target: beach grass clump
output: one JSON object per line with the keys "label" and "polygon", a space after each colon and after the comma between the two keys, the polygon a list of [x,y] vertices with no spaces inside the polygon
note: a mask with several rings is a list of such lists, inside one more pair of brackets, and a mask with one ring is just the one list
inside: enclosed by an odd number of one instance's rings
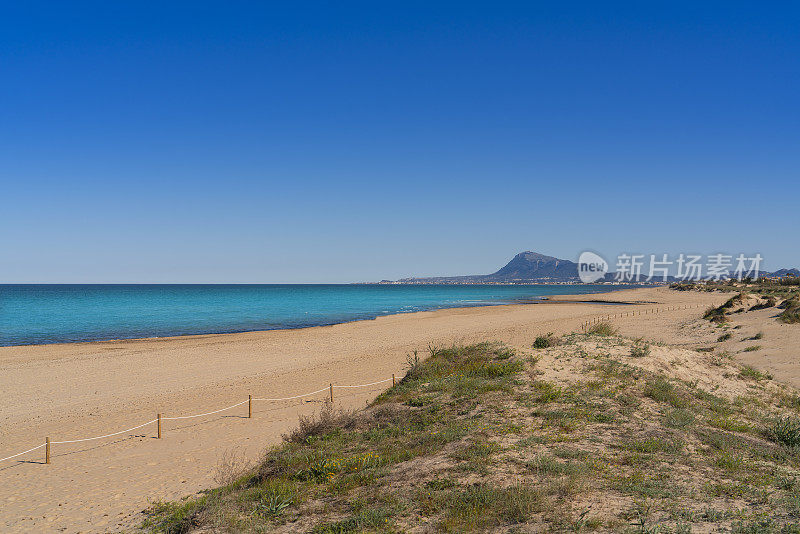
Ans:
{"label": "beach grass clump", "polygon": [[750,310],[751,311],[770,308],[777,306],[777,300],[774,296],[770,295],[766,295],[761,297],[765,300],[756,304],[751,307]]}
{"label": "beach grass clump", "polygon": [[680,429],[688,427],[694,424],[696,417],[694,413],[685,409],[674,409],[666,412],[663,419],[665,427]]}
{"label": "beach grass clump", "polygon": [[769,428],[767,433],[774,441],[791,448],[800,448],[800,418],[790,416],[786,416],[781,418],[774,420]]}
{"label": "beach grass clump", "polygon": [[721,342],[725,341],[732,338],[732,333],[728,332],[725,333],[724,333],[717,338],[717,342]]}
{"label": "beach grass clump", "polygon": [[659,376],[647,381],[643,391],[644,395],[658,402],[665,403],[675,408],[679,408],[684,409],[690,406],[691,403],[688,394],[669,380],[661,376]]}
{"label": "beach grass clump", "polygon": [[781,304],[782,312],[777,316],[782,323],[793,324],[800,323],[800,294],[796,294],[790,298],[788,298]]}
{"label": "beach grass clump", "polygon": [[477,483],[462,489],[453,489],[445,495],[441,507],[445,512],[439,528],[446,532],[458,532],[484,530],[506,524],[524,523],[532,514],[542,512],[548,504],[541,490],[531,486],[518,483],[506,488],[499,487],[493,484]]}
{"label": "beach grass clump", "polygon": [[706,310],[703,317],[713,322],[721,324],[727,321],[727,313],[730,313],[735,306],[742,303],[744,300],[744,293],[740,292],[726,301],[726,302],[719,306],[715,307],[711,307]]}
{"label": "beach grass clump", "polygon": [[318,415],[300,416],[298,426],[289,433],[283,436],[284,441],[295,443],[307,443],[314,438],[342,428],[346,428],[354,423],[355,419],[355,412],[339,409],[335,409],[332,404],[326,402],[323,406]]}
{"label": "beach grass clump", "polygon": [[544,335],[537,336],[533,344],[533,348],[539,349],[543,349],[556,346],[560,343],[560,339],[551,332]]}
{"label": "beach grass clump", "polygon": [[640,341],[635,343],[631,348],[630,352],[630,356],[634,358],[639,358],[649,356],[651,349],[650,344]]}
{"label": "beach grass clump", "polygon": [[153,502],[144,512],[147,517],[142,525],[143,529],[154,532],[162,532],[168,534],[180,534],[187,531],[196,524],[195,517],[199,511],[204,510],[208,499],[204,496],[199,498],[174,502],[162,501]]}
{"label": "beach grass clump", "polygon": [[709,307],[705,312],[703,316],[706,320],[707,319],[712,322],[720,324],[727,322],[727,317],[725,313],[725,310],[720,307]]}
{"label": "beach grass clump", "polygon": [[763,372],[756,369],[750,366],[745,365],[741,369],[739,373],[739,377],[743,379],[760,381],[763,380],[772,380],[773,376],[768,372]]}
{"label": "beach grass clump", "polygon": [[786,310],[782,312],[779,316],[780,320],[785,323],[789,324],[793,324],[800,323],[800,310],[794,309],[796,310]]}
{"label": "beach grass clump", "polygon": [[588,334],[607,337],[612,336],[617,333],[617,329],[611,324],[607,322],[599,322],[590,326],[587,331]]}

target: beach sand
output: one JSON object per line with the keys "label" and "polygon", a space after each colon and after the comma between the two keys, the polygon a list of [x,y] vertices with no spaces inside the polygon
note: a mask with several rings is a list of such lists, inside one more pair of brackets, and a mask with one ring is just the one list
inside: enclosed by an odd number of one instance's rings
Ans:
{"label": "beach sand", "polygon": [[[322,388],[330,383],[351,385],[402,376],[407,355],[416,349],[423,355],[429,344],[497,340],[528,351],[537,334],[579,331],[584,321],[622,312],[642,311],[641,315],[611,319],[623,335],[643,337],[691,347],[708,345],[719,332],[700,317],[707,306],[724,302],[731,295],[720,293],[678,292],[663,288],[645,288],[588,296],[570,296],[557,299],[570,302],[464,308],[388,316],[372,320],[305,329],[153,339],[0,348],[0,389],[4,394],[0,414],[0,458],[42,443],[47,435],[55,442],[111,433],[154,419],[159,412],[168,417],[212,411],[252,397],[285,397]],[[50,465],[44,465],[44,448],[0,464],[0,525],[3,531],[107,532],[136,525],[149,502],[179,498],[217,484],[219,464],[255,462],[266,447],[279,441],[282,434],[295,426],[299,415],[316,412],[329,394],[324,392],[310,398],[278,403],[254,402],[253,419],[247,419],[247,404],[207,417],[164,422],[162,439],[155,439],[156,425],[114,437],[82,443],[53,445]],[[800,375],[795,357],[800,329],[789,330],[779,325],[781,335],[769,333],[761,344],[769,347],[769,355],[749,364],[766,366],[781,380],[800,386]],[[363,389],[335,389],[336,405],[359,408],[392,382]],[[637,302],[635,306],[575,302],[584,298]],[[756,322],[743,330],[766,330]],[[745,353],[750,360],[758,354]]]}

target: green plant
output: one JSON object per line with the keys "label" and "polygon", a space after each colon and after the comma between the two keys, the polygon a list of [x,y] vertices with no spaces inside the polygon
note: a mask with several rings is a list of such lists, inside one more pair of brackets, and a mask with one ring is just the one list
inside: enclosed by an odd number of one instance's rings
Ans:
{"label": "green plant", "polygon": [[537,349],[542,349],[555,346],[559,344],[560,340],[556,337],[551,332],[544,335],[537,336],[532,346]]}
{"label": "green plant", "polygon": [[730,332],[726,332],[718,337],[717,341],[720,342],[726,341],[732,337],[732,335]]}
{"label": "green plant", "polygon": [[632,346],[630,353],[630,356],[636,358],[644,357],[650,354],[650,345],[646,343],[637,343]]}
{"label": "green plant", "polygon": [[774,420],[767,432],[773,440],[786,446],[793,448],[800,447],[800,418],[790,416],[786,416],[782,418]]}
{"label": "green plant", "polygon": [[674,428],[684,428],[693,424],[695,420],[695,415],[690,411],[683,409],[675,409],[667,412],[664,418],[664,424],[669,427]]}
{"label": "green plant", "polygon": [[594,324],[590,326],[587,332],[590,334],[601,336],[610,336],[616,334],[617,330],[612,324],[605,322],[600,322]]}
{"label": "green plant", "polygon": [[675,408],[687,408],[690,403],[687,395],[668,380],[662,377],[658,377],[649,381],[645,385],[643,392],[646,396],[660,402],[666,403]]}
{"label": "green plant", "polygon": [[282,494],[277,492],[271,492],[270,494],[263,496],[261,500],[256,503],[255,510],[258,515],[265,516],[274,516],[279,514],[293,503],[293,499],[291,496]]}
{"label": "green plant", "polygon": [[751,379],[759,381],[765,379],[770,380],[774,377],[768,372],[762,372],[750,366],[744,365],[739,373],[739,377],[743,379]]}

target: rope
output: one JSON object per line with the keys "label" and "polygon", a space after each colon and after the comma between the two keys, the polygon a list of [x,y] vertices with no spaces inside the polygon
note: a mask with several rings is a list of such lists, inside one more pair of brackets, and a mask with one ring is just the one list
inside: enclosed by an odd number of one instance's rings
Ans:
{"label": "rope", "polygon": [[[252,401],[266,401],[273,402],[291,400],[305,397],[317,394],[328,390],[330,386],[315,391],[294,396],[279,398],[252,398],[221,409],[199,414],[183,416],[165,417],[161,417],[161,420],[178,420],[194,418],[211,415],[232,409]],[[51,441],[50,444],[66,444],[83,442],[101,439],[127,433],[157,422],[159,419],[155,419],[128,429],[103,435],[73,440]],[[366,387],[384,383],[392,380],[392,378],[386,379],[366,384],[350,385],[333,385],[334,388],[353,388]],[[45,447],[46,443],[43,444],[5,458],[0,459],[0,462],[12,459],[22,455],[36,450]]]}
{"label": "rope", "polygon": [[30,449],[5,458],[0,459],[0,462],[14,458],[43,447],[47,444],[45,443]]}
{"label": "rope", "polygon": [[[273,402],[278,401],[291,400],[309,396],[329,390],[330,386],[311,392],[299,395],[281,398],[253,398],[252,401],[271,401]],[[380,381],[365,384],[353,385],[333,385],[334,388],[355,388],[371,386],[387,382],[392,380],[392,378],[388,378]]]}
{"label": "rope", "polygon": [[352,388],[365,387],[383,383],[387,382],[392,380],[392,378],[387,378],[389,379],[382,380],[375,382],[367,384],[353,385],[334,385],[334,388]]}
{"label": "rope", "polygon": [[[319,390],[312,392],[294,396],[290,397],[278,398],[253,398],[252,401],[271,401],[273,402],[278,401],[291,400],[299,398],[305,397],[319,393],[324,391],[328,391],[329,387],[326,387]],[[333,386],[336,387],[343,387],[341,386]]]}
{"label": "rope", "polygon": [[72,440],[60,441],[51,441],[50,444],[62,444],[75,443],[89,441],[113,436],[126,433],[143,427],[158,421],[155,419],[142,424],[122,431],[95,437]]}
{"label": "rope", "polygon": [[235,407],[239,406],[248,402],[247,400],[241,402],[225,408],[201,414],[192,415],[186,416],[164,417],[160,418],[163,420],[172,420],[187,419],[194,418],[217,413],[228,410]]}

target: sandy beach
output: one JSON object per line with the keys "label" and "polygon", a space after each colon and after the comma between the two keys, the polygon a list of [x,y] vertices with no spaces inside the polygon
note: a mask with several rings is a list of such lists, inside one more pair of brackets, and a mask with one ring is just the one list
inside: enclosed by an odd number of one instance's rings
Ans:
{"label": "sandy beach", "polygon": [[[588,298],[580,295],[556,299],[563,302],[454,309],[388,316],[373,320],[304,329],[186,337],[0,348],[0,388],[4,392],[0,413],[0,458],[40,444],[47,437],[56,442],[115,432],[154,419],[159,412],[168,417],[212,411],[254,397],[285,397],[320,389],[331,383],[346,385],[367,383],[402,375],[407,354],[415,350],[425,353],[427,345],[493,339],[527,351],[537,334],[577,331],[586,320],[634,310],[643,314],[611,319],[623,335],[649,338],[693,348],[715,340],[714,326],[699,319],[706,307],[724,302],[730,295],[721,293],[679,292],[660,287],[618,291],[589,298],[631,302],[636,306],[574,302]],[[134,526],[149,502],[192,494],[214,484],[220,462],[255,462],[263,450],[296,424],[298,415],[314,412],[327,397],[327,391],[313,397],[289,401],[253,403],[253,418],[247,419],[247,403],[222,413],[194,419],[164,421],[162,439],[156,439],[155,425],[103,440],[53,446],[50,466],[44,464],[44,449],[0,464],[0,525],[4,531],[104,532]],[[749,364],[770,370],[777,380],[800,386],[800,373],[790,349],[798,346],[797,330],[770,323],[762,352],[742,353]],[[340,406],[359,407],[375,397],[388,383],[365,388],[335,390],[335,401]],[[741,334],[765,330],[764,325],[742,324]]]}

